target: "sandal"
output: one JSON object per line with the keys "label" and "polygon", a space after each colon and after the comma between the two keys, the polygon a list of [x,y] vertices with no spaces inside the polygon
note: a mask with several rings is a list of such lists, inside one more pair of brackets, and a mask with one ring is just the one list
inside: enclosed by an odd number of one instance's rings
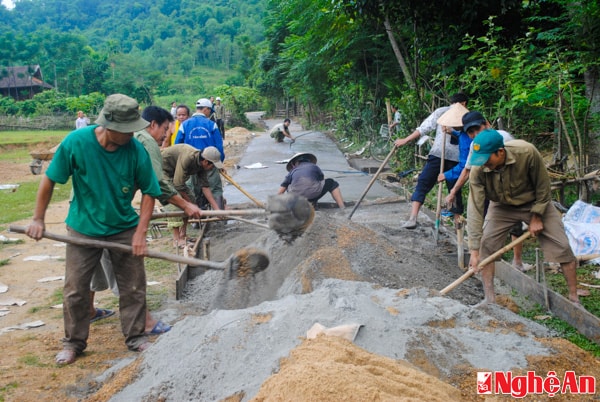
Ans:
{"label": "sandal", "polygon": [[169,331],[172,327],[169,325],[159,320],[155,325],[151,331],[145,333],[145,335],[160,335]]}
{"label": "sandal", "polygon": [[109,317],[115,314],[115,312],[111,310],[106,309],[96,308],[96,312],[94,316],[90,319],[90,323]]}
{"label": "sandal", "polygon": [[55,362],[60,365],[65,365],[72,364],[75,360],[77,355],[75,351],[70,349],[63,349],[62,351],[57,354],[55,358]]}

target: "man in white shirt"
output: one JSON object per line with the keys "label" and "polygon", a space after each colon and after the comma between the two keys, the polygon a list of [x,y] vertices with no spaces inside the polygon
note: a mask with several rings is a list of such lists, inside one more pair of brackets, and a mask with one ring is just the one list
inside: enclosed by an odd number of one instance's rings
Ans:
{"label": "man in white shirt", "polygon": [[83,112],[84,111],[79,111],[78,110],[77,115],[78,116],[75,122],[75,125],[76,129],[77,129],[88,126],[90,122],[89,118],[87,118]]}

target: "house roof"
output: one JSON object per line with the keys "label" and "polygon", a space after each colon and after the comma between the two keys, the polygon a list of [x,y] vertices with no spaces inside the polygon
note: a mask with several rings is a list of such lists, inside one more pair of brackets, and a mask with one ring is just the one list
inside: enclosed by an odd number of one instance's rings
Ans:
{"label": "house roof", "polygon": [[36,86],[51,89],[53,87],[43,81],[41,70],[39,65],[30,65],[28,66],[0,67],[0,89],[7,88],[20,88]]}

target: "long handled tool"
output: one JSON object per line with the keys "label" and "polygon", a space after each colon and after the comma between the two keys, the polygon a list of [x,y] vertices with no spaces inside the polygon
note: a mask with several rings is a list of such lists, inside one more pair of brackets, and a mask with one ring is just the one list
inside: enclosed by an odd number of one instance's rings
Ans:
{"label": "long handled tool", "polygon": [[579,263],[581,263],[589,261],[600,258],[600,254],[589,254],[585,255],[577,255],[576,258]]}
{"label": "long handled tool", "polygon": [[[215,216],[219,216],[224,217],[229,216],[268,215],[268,227],[281,235],[300,235],[311,224],[315,214],[314,209],[307,198],[288,193],[277,195],[270,195],[265,209],[233,210],[210,210],[202,211],[202,217]],[[152,219],[171,217],[185,217],[184,211],[172,211],[174,212],[153,213]]]}
{"label": "long handled tool", "polygon": [[[527,230],[524,234],[488,257],[481,261],[478,265],[480,268],[485,266],[496,259],[503,254],[524,241],[531,236],[531,233]],[[474,274],[475,271],[471,268],[463,274],[463,275],[440,291],[440,295],[445,295],[467,279]]]}
{"label": "long handled tool", "polygon": [[[267,211],[263,209],[245,209],[235,210],[202,210],[202,217],[220,217],[243,216],[252,216],[263,215],[267,214]],[[151,219],[171,218],[180,217],[182,218],[186,216],[184,211],[171,211],[167,212],[154,212]]]}
{"label": "long handled tool", "polygon": [[371,180],[356,203],[353,209],[347,218],[350,220],[365,196],[383,169],[397,149],[397,145],[394,145],[389,153],[384,160],[379,168],[376,172]]}
{"label": "long handled tool", "polygon": [[220,174],[231,184],[239,190],[257,205],[258,207],[263,208],[265,207],[264,203],[261,202],[247,192],[228,175],[224,170],[220,170]]}
{"label": "long handled tool", "polygon": [[[434,232],[434,238],[437,244],[439,237],[439,233],[441,221],[442,198],[443,194],[443,180],[438,183],[437,205],[436,212],[436,218]],[[445,151],[446,139],[446,135],[444,132],[444,139],[442,142],[441,154],[440,169],[440,174],[444,174]]]}
{"label": "long handled tool", "polygon": [[[161,259],[173,262],[186,264],[190,266],[203,267],[207,269],[224,270],[231,272],[236,272],[238,276],[242,277],[262,271],[268,267],[269,263],[269,258],[265,253],[257,249],[251,248],[247,248],[239,250],[223,262],[217,262],[204,260],[167,253],[148,250],[146,257]],[[56,234],[45,231],[42,236],[49,239],[86,247],[110,249],[123,252],[132,253],[132,247],[127,245],[107,241],[78,238],[64,235]],[[9,228],[11,232],[22,233],[26,233],[26,227],[11,225]]]}
{"label": "long handled tool", "polygon": [[464,271],[465,266],[464,257],[464,218],[460,214],[455,222],[456,224],[457,248],[458,264],[459,268]]}
{"label": "long handled tool", "polygon": [[231,216],[230,218],[238,221],[250,224],[267,229],[270,229],[268,225],[262,224],[258,222],[253,221],[248,219],[240,218],[242,217]]}

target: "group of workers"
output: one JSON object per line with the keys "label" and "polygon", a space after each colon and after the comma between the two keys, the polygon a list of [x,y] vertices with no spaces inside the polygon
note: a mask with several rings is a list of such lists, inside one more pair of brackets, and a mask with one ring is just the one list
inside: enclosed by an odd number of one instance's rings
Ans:
{"label": "group of workers", "polygon": [[[536,235],[546,260],[559,263],[567,283],[569,300],[577,306],[581,306],[577,292],[576,259],[569,244],[559,212],[551,201],[550,180],[543,158],[535,146],[525,141],[515,140],[508,133],[492,129],[490,124],[479,111],[469,111],[466,107],[469,98],[461,92],[451,96],[451,105],[437,109],[426,118],[421,125],[408,136],[394,141],[397,148],[436,130],[435,140],[423,169],[418,177],[416,188],[411,197],[411,213],[403,228],[416,229],[419,210],[424,202],[426,194],[438,183],[445,181],[450,192],[446,200],[451,206],[450,211],[457,217],[463,213],[461,188],[469,178],[468,216],[467,225],[470,256],[469,267],[476,273],[480,272],[484,289],[484,299],[482,304],[495,303],[494,279],[494,262],[479,267],[479,263],[503,247],[508,234],[518,236],[524,222],[532,236]],[[523,269],[521,246],[515,248],[513,264],[519,269]],[[454,122],[444,125],[444,120]]]}
{"label": "group of workers", "polygon": [[[112,314],[109,310],[93,308],[93,296],[96,291],[111,288],[118,294],[121,325],[128,349],[142,351],[149,347],[148,336],[167,332],[171,327],[152,318],[146,306],[146,282],[143,256],[147,253],[147,231],[157,198],[161,204],[180,209],[190,218],[200,218],[203,213],[187,183],[190,178],[196,178],[194,189],[204,197],[214,210],[222,207],[213,197],[209,181],[210,172],[220,170],[224,156],[222,138],[216,123],[208,118],[212,108],[211,102],[204,98],[197,100],[195,114],[180,125],[174,145],[161,149],[174,118],[170,112],[157,106],[149,106],[141,112],[136,100],[121,94],[114,94],[107,97],[94,125],[84,125],[67,135],[58,148],[39,186],[33,220],[26,230],[27,235],[40,240],[45,229],[45,214],[56,183],[64,184],[71,178],[73,185],[72,197],[66,221],[69,236],[89,240],[101,240],[131,246],[131,253],[111,249],[89,248],[71,243],[67,244],[63,308],[65,334],[62,351],[56,355],[57,364],[70,364],[86,349],[90,322]],[[141,200],[139,214],[132,206],[133,197],[139,189]]]}
{"label": "group of workers", "polygon": [[[211,120],[212,102],[204,97],[196,101],[196,114],[179,121],[179,112],[190,114],[182,105],[174,109],[179,125],[172,144],[164,144],[174,118],[171,112],[156,106],[149,106],[141,112],[137,101],[125,95],[115,94],[107,97],[95,125],[86,125],[70,133],[59,146],[39,186],[33,218],[25,233],[35,240],[42,239],[45,228],[45,215],[56,182],[63,184],[72,178],[73,194],[66,221],[69,236],[89,240],[101,240],[131,246],[132,252],[90,248],[71,243],[67,244],[63,307],[65,336],[62,351],[55,356],[57,364],[71,364],[87,347],[90,321],[109,313],[93,307],[93,292],[103,290],[102,279],[113,278],[104,287],[118,288],[121,327],[129,350],[143,351],[151,345],[147,336],[168,331],[171,327],[152,318],[146,306],[146,281],[143,256],[147,254],[147,233],[156,199],[169,208],[180,209],[190,218],[201,218],[202,211],[197,199],[202,196],[214,210],[226,207],[222,196],[215,197],[212,189],[224,161],[223,139],[217,123]],[[568,285],[570,300],[578,305],[575,270],[576,261],[565,234],[559,213],[550,200],[550,181],[541,155],[532,144],[506,136],[493,129],[481,113],[466,110],[467,96],[455,93],[449,106],[437,109],[411,134],[395,141],[395,147],[401,147],[436,129],[436,137],[411,199],[411,214],[403,228],[414,229],[426,194],[439,182],[446,181],[450,191],[447,199],[456,215],[464,213],[460,188],[469,177],[468,226],[471,269],[482,272],[486,304],[495,302],[493,282],[494,264],[478,267],[480,261],[503,247],[507,235],[516,224],[526,223],[532,235],[537,236],[547,260],[559,262]],[[277,193],[288,191],[305,197],[314,204],[329,191],[340,209],[345,208],[338,182],[323,175],[315,155],[306,152],[294,155],[286,165],[287,174]],[[289,130],[290,119],[271,130],[271,136],[279,143],[286,137],[295,141]],[[137,190],[142,194],[139,213],[131,205]],[[451,126],[438,124],[449,116],[455,119]]]}

